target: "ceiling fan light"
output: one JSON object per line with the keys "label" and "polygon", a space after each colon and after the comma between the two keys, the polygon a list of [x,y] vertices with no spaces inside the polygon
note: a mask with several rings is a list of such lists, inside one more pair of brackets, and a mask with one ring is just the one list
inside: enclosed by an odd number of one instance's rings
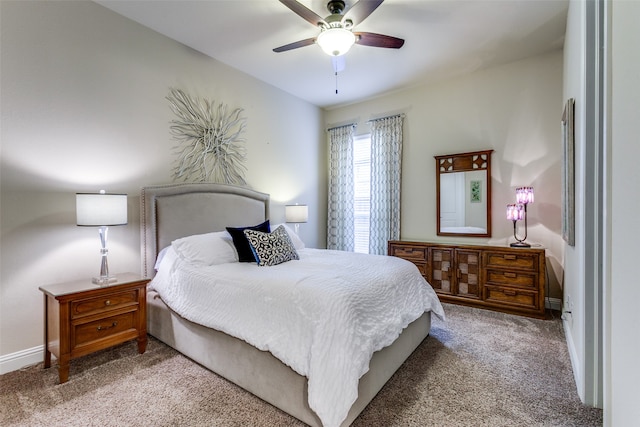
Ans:
{"label": "ceiling fan light", "polygon": [[356,39],[354,34],[350,31],[342,28],[331,28],[321,32],[317,38],[317,42],[325,53],[331,56],[341,56],[348,52],[348,51],[355,42]]}

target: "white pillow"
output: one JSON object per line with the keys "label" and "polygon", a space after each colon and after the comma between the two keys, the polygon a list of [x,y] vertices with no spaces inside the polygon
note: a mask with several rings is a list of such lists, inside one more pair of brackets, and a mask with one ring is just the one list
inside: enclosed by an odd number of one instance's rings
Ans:
{"label": "white pillow", "polygon": [[196,265],[205,266],[216,265],[225,263],[238,262],[238,255],[233,243],[230,235],[225,231],[221,231],[185,237],[172,241],[172,246],[180,258],[188,262]]}
{"label": "white pillow", "polygon": [[162,261],[171,246],[166,246],[168,247],[163,248],[158,255],[154,267],[155,270],[158,271]]}
{"label": "white pillow", "polygon": [[272,225],[271,228],[273,230],[277,229],[279,226],[283,226],[287,232],[296,250],[303,249],[305,248],[305,244],[295,232],[293,229],[292,229],[287,225],[283,223],[280,224]]}
{"label": "white pillow", "polygon": [[158,261],[156,264],[157,273],[147,287],[151,290],[157,290],[158,287],[165,289],[171,284],[171,273],[173,269],[173,266],[178,257],[173,247],[170,245],[163,249],[158,257]]}

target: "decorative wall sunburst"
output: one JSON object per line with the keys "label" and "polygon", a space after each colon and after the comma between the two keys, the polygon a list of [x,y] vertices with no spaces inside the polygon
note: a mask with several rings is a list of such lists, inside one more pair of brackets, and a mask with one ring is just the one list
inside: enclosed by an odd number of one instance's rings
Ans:
{"label": "decorative wall sunburst", "polygon": [[171,109],[178,118],[171,121],[170,132],[179,143],[176,165],[173,170],[173,181],[196,182],[211,182],[241,185],[247,185],[243,175],[246,171],[244,164],[246,153],[245,141],[241,136],[246,126],[246,118],[241,116],[243,109],[238,108],[228,113],[226,105],[220,102],[216,108],[215,102],[197,98],[192,98],[179,89],[171,88],[169,95],[165,98],[169,101]]}

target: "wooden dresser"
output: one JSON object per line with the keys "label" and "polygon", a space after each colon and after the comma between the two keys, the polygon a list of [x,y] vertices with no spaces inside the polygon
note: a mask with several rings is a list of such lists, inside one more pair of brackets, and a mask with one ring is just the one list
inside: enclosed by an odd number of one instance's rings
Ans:
{"label": "wooden dresser", "polygon": [[45,339],[44,368],[51,367],[51,353],[58,359],[60,384],[68,381],[70,360],[131,340],[136,339],[139,353],[144,353],[147,344],[146,321],[146,286],[149,280],[131,273],[116,275],[117,283],[102,286],[92,283],[90,279],[42,286],[39,289],[44,293],[45,325]]}
{"label": "wooden dresser", "polygon": [[545,318],[546,259],[544,249],[530,248],[514,248],[506,246],[462,245],[401,241],[389,241],[387,254],[408,260],[415,264],[421,273],[438,294],[441,301],[472,306],[537,318]]}

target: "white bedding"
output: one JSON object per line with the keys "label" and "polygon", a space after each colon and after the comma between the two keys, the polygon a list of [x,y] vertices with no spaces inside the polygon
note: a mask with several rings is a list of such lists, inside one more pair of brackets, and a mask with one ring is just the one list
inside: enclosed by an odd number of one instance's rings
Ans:
{"label": "white bedding", "polygon": [[255,264],[234,262],[210,266],[197,266],[184,261],[170,249],[159,264],[158,273],[150,284],[168,306],[190,321],[219,330],[245,341],[261,350],[268,351],[299,374],[307,377],[309,406],[315,411],[325,427],[340,426],[356,398],[359,378],[367,372],[372,354],[392,343],[406,326],[428,310],[443,318],[444,312],[435,293],[413,264],[397,257],[357,254],[348,252],[311,249],[298,249],[300,259],[269,267],[261,267]]}

